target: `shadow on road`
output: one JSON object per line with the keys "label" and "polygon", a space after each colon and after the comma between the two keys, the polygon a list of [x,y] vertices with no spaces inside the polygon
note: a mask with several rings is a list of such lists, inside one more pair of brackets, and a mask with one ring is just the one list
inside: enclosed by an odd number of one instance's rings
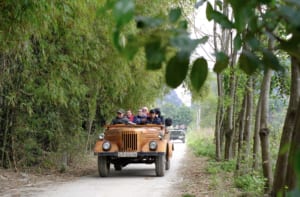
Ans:
{"label": "shadow on road", "polygon": [[93,172],[93,174],[87,175],[87,177],[91,177],[104,179],[109,178],[109,179],[114,178],[119,178],[117,179],[124,178],[128,178],[132,177],[134,178],[138,177],[151,178],[156,177],[154,165],[139,165],[133,164],[135,165],[129,165],[125,167],[120,171],[115,171],[112,166],[108,177],[99,177],[98,172]]}

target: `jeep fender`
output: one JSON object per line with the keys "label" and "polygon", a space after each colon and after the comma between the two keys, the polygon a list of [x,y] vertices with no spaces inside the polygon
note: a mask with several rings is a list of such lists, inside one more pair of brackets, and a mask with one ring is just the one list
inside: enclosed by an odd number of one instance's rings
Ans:
{"label": "jeep fender", "polygon": [[111,147],[109,151],[103,151],[102,146],[102,144],[106,141],[104,140],[98,140],[95,145],[94,148],[94,153],[105,152],[118,152],[119,150],[118,146],[116,145],[118,144],[112,143],[111,142]]}
{"label": "jeep fender", "polygon": [[[167,141],[165,140],[153,140],[157,142],[157,150],[156,148],[155,152],[165,152],[166,154],[167,146]],[[148,152],[152,150],[149,149],[149,145],[150,141],[152,141],[151,139],[147,144],[146,142],[142,148],[142,152]]]}
{"label": "jeep fender", "polygon": [[168,159],[170,159],[172,157],[173,153],[174,147],[173,143],[169,142],[168,145],[168,150],[167,148],[168,154]]}

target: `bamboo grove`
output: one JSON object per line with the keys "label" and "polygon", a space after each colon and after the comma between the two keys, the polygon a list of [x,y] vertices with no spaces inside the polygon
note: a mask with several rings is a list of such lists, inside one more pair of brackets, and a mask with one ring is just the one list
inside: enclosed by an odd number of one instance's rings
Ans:
{"label": "bamboo grove", "polygon": [[[104,1],[95,0],[63,1],[59,0],[49,1],[40,0],[14,1],[0,0],[0,167],[15,168],[31,166],[38,166],[49,168],[61,165],[62,161],[69,165],[79,154],[88,150],[93,142],[91,135],[99,133],[103,124],[108,123],[119,107],[135,110],[144,105],[151,104],[163,93],[164,81],[162,71],[146,72],[143,51],[139,51],[137,56],[132,61],[128,61],[117,53],[112,43],[112,21],[110,16],[97,16],[98,10],[104,5]],[[156,2],[157,6],[145,6],[150,3],[141,1],[139,12],[144,13],[153,12],[162,12],[164,6]]]}

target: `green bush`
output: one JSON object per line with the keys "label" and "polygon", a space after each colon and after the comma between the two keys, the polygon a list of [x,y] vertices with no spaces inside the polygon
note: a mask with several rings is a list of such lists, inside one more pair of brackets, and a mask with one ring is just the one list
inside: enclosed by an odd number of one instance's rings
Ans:
{"label": "green bush", "polygon": [[227,161],[221,162],[220,166],[223,171],[230,172],[234,172],[236,167],[236,161],[234,160],[229,160],[231,161]]}
{"label": "green bush", "polygon": [[182,197],[195,197],[195,195],[187,194],[183,194]]}
{"label": "green bush", "polygon": [[247,174],[240,176],[235,177],[235,178],[234,182],[236,187],[247,193],[248,193],[253,196],[259,196],[263,195],[264,183],[265,183],[263,177],[259,175],[254,173],[255,174]]}
{"label": "green bush", "polygon": [[206,169],[207,173],[212,174],[216,174],[221,173],[225,171],[226,172],[233,172],[235,169],[235,161],[233,160],[221,162],[217,162],[212,160],[208,163],[208,167]]}
{"label": "green bush", "polygon": [[207,168],[206,167],[206,172],[210,174],[216,174],[220,173],[221,169],[220,170],[220,166],[216,165],[216,162],[209,162],[209,164]]}
{"label": "green bush", "polygon": [[210,158],[214,158],[215,156],[215,151],[214,144],[212,139],[199,136],[197,133],[189,132],[187,137],[188,145],[194,152],[197,156],[205,156]]}

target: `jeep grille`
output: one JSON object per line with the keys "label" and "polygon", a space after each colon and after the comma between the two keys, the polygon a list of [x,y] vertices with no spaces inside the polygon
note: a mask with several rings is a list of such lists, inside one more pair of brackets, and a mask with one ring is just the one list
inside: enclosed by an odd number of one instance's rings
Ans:
{"label": "jeep grille", "polygon": [[126,132],[122,132],[122,142],[121,151],[126,152],[132,152],[137,151],[137,134],[134,132],[128,131],[124,131]]}

